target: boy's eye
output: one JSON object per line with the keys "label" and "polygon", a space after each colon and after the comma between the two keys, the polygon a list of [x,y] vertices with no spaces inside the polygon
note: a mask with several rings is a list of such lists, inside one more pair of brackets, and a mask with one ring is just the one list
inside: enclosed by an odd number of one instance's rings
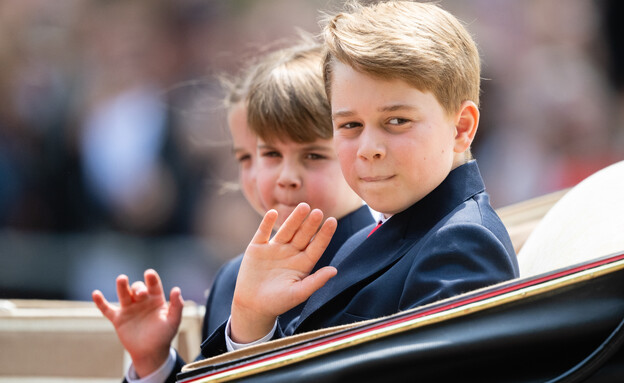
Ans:
{"label": "boy's eye", "polygon": [[408,119],[398,118],[393,118],[388,121],[388,123],[391,125],[401,125],[406,123],[410,121]]}
{"label": "boy's eye", "polygon": [[317,160],[323,159],[327,158],[323,155],[315,153],[308,153],[307,155],[306,153],[305,159],[313,160]]}
{"label": "boy's eye", "polygon": [[250,154],[241,154],[237,159],[238,162],[241,163],[253,160]]}
{"label": "boy's eye", "polygon": [[280,157],[280,153],[276,151],[268,151],[261,153],[262,157],[267,157],[271,158]]}
{"label": "boy's eye", "polygon": [[354,122],[350,122],[343,124],[338,127],[340,128],[347,129],[351,129],[360,127],[361,125],[360,123]]}

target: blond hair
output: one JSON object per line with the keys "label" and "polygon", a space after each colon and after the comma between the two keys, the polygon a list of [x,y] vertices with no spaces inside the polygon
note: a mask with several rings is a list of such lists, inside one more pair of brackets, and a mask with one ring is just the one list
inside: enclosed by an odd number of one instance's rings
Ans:
{"label": "blond hair", "polygon": [[480,59],[476,44],[464,27],[454,16],[432,3],[419,3],[407,1],[389,1],[366,6],[353,2],[348,4],[349,11],[326,17],[323,33],[327,49],[323,64],[323,74],[327,96],[331,97],[332,64],[337,60],[361,72],[385,79],[400,79],[421,91],[432,93],[448,114],[457,113],[463,101],[470,100],[479,105],[480,79]]}
{"label": "blond hair", "polygon": [[304,37],[299,44],[273,52],[264,58],[258,66],[250,82],[247,96],[248,122],[252,131],[265,141],[288,139],[300,143],[312,142],[318,139],[330,139],[333,135],[330,107],[325,92],[322,74],[322,64],[323,52],[322,45],[316,42],[310,37]]}

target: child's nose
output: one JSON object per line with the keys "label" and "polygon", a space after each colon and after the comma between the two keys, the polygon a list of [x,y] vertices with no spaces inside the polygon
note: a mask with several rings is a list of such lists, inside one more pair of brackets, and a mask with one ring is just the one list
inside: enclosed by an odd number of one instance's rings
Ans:
{"label": "child's nose", "polygon": [[381,159],[385,157],[385,147],[381,138],[373,128],[366,127],[365,128],[360,135],[358,150],[358,157],[362,158],[366,160],[374,160]]}
{"label": "child's nose", "polygon": [[301,178],[297,169],[293,166],[285,165],[282,169],[279,176],[278,181],[277,180],[279,186],[285,188],[298,189],[301,185]]}

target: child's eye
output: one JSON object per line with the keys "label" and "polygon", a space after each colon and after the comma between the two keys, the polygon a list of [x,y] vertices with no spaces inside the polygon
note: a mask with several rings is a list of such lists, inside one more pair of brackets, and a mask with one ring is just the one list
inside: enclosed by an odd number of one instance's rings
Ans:
{"label": "child's eye", "polygon": [[278,152],[276,151],[268,151],[261,153],[262,158],[263,157],[267,157],[272,158],[280,157],[282,155]]}
{"label": "child's eye", "polygon": [[320,154],[314,153],[308,153],[307,155],[306,153],[305,159],[312,160],[319,160],[324,159],[327,157],[325,156]]}
{"label": "child's eye", "polygon": [[241,154],[237,159],[238,162],[241,163],[253,160],[250,154]]}
{"label": "child's eye", "polygon": [[344,124],[343,124],[339,126],[339,128],[346,129],[352,129],[357,128],[363,125],[359,124],[361,123],[353,122],[349,122]]}
{"label": "child's eye", "polygon": [[408,119],[398,118],[393,118],[387,121],[391,125],[402,125],[409,122],[409,120]]}

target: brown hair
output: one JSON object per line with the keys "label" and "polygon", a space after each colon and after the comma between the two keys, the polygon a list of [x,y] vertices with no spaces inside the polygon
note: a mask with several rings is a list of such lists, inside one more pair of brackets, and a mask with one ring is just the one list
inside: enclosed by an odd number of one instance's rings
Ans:
{"label": "brown hair", "polygon": [[281,140],[287,139],[300,143],[332,138],[333,133],[330,107],[325,92],[322,74],[322,65],[323,51],[322,46],[311,38],[304,36],[299,44],[273,52],[267,56],[258,66],[250,82],[247,96],[248,122],[251,129],[264,141]]}
{"label": "brown hair", "polygon": [[349,11],[326,17],[323,33],[327,49],[323,64],[324,84],[328,97],[331,97],[331,81],[333,60],[338,60],[359,71],[381,78],[402,80],[423,92],[430,91],[448,114],[458,111],[462,102],[469,99],[479,105],[480,79],[480,61],[476,44],[461,23],[451,14],[432,3],[421,3],[406,1],[391,1],[365,6],[352,1],[347,6]]}

